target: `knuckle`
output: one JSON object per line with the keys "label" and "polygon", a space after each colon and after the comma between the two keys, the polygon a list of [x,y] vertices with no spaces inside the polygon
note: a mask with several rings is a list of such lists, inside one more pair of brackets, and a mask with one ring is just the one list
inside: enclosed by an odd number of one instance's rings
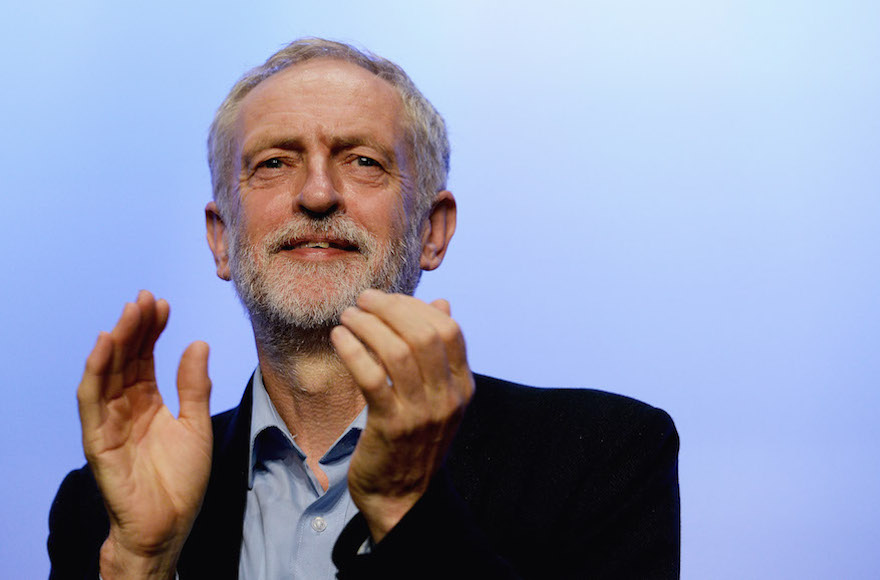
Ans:
{"label": "knuckle", "polygon": [[412,341],[415,347],[420,350],[435,348],[443,342],[441,333],[435,328],[431,326],[427,326],[413,334]]}
{"label": "knuckle", "polygon": [[468,405],[473,398],[475,391],[473,384],[468,385],[463,393],[462,398],[464,405]]}
{"label": "knuckle", "polygon": [[443,341],[447,343],[458,342],[461,336],[461,330],[459,324],[453,319],[450,318],[443,321],[439,326],[438,331]]}
{"label": "knuckle", "polygon": [[361,386],[366,389],[372,391],[376,391],[387,387],[387,375],[383,372],[377,369],[366,376],[362,379]]}
{"label": "knuckle", "polygon": [[463,384],[462,394],[463,394],[465,402],[469,402],[472,398],[475,392],[475,384],[474,379],[472,373],[468,371],[462,382]]}
{"label": "knuckle", "polygon": [[411,425],[404,423],[396,423],[388,427],[386,435],[390,441],[399,441],[408,439],[411,437],[414,430]]}
{"label": "knuckle", "polygon": [[419,430],[419,422],[414,420],[412,416],[402,416],[398,415],[392,420],[384,424],[383,431],[383,437],[388,441],[392,443],[406,441],[412,438]]}
{"label": "knuckle", "polygon": [[399,343],[389,349],[387,357],[389,364],[395,366],[400,366],[405,364],[412,358],[412,353],[409,347],[404,343]]}
{"label": "knuckle", "polygon": [[458,417],[463,413],[470,399],[467,394],[456,392],[451,392],[448,399],[448,409],[447,413],[449,417]]}

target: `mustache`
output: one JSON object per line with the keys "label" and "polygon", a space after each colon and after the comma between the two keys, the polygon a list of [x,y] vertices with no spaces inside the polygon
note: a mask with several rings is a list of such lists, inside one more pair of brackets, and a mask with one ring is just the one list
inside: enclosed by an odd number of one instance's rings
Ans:
{"label": "mustache", "polygon": [[335,216],[327,217],[317,220],[300,217],[293,218],[265,237],[263,244],[264,250],[269,254],[279,253],[282,249],[290,246],[292,242],[316,239],[330,239],[348,246],[356,247],[359,252],[367,256],[372,255],[377,249],[378,243],[375,237],[363,227],[350,218],[341,214]]}

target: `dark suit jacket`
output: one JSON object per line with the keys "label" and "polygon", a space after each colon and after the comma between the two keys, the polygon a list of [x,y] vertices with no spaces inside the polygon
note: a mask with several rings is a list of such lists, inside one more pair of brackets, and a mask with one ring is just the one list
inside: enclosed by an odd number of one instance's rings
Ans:
{"label": "dark suit jacket", "polygon": [[[593,390],[573,389],[534,389],[475,374],[476,391],[443,468],[423,497],[390,533],[366,555],[356,553],[368,536],[365,520],[358,514],[342,532],[332,555],[342,578],[678,578],[679,569],[679,500],[677,470],[678,436],[667,413],[629,398]],[[246,496],[248,438],[251,409],[250,385],[238,407],[214,417],[214,453],[211,476],[204,503],[178,563],[180,578],[236,578]],[[67,475],[51,508],[48,546],[52,564],[51,578],[97,578],[98,551],[108,532],[108,517],[88,466]]]}

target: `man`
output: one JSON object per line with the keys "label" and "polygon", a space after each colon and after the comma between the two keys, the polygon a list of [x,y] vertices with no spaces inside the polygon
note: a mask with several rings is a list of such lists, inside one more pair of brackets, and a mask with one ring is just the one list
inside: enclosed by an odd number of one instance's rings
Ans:
{"label": "man", "polygon": [[87,466],[70,474],[60,488],[51,512],[49,545],[54,577],[180,578],[356,578],[675,577],[678,573],[677,435],[667,414],[630,399],[595,391],[530,389],[470,373],[462,336],[445,300],[427,304],[411,297],[421,272],[439,267],[455,229],[456,200],[445,188],[449,151],[443,120],[396,64],[320,38],[292,43],[248,74],[232,90],[215,117],[208,143],[215,199],[206,206],[207,235],[219,278],[232,281],[252,320],[259,362],[239,407],[210,419],[208,408],[207,344],[195,342],[182,355],[178,379],[180,414],[176,420],[163,404],[154,382],[152,349],[168,318],[169,304],[143,291],[124,310],[113,332],[101,333],[87,361],[78,396]]}

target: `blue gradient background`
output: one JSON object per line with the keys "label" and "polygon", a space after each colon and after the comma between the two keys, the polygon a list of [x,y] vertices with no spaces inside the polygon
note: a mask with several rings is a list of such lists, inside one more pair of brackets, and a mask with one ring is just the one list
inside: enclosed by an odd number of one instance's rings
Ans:
{"label": "blue gradient background", "polygon": [[204,239],[202,210],[210,195],[203,140],[214,110],[236,78],[295,36],[320,35],[361,44],[402,64],[448,120],[453,148],[451,187],[460,202],[460,227],[444,267],[423,277],[421,298],[448,297],[465,331],[474,370],[532,384],[594,387],[635,396],[670,411],[681,433],[682,578],[876,578],[880,572],[880,521],[878,236],[880,216],[880,5],[872,1],[717,0],[541,2],[159,2],[96,2],[5,5],[0,23],[2,219],[2,367],[4,371],[0,553],[4,578],[40,578],[49,572],[44,545],[48,507],[63,474],[83,462],[74,394],[84,360],[99,330],[111,328],[124,302],[146,287],[172,302],[171,323],[158,348],[161,387],[175,410],[174,378],[178,357],[190,340],[205,339],[212,345],[213,411],[234,405],[256,360],[248,325],[230,287],[216,278]]}

